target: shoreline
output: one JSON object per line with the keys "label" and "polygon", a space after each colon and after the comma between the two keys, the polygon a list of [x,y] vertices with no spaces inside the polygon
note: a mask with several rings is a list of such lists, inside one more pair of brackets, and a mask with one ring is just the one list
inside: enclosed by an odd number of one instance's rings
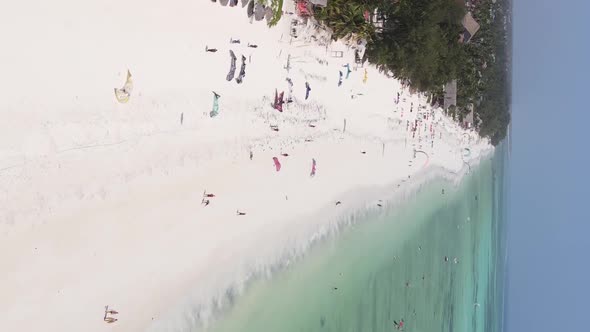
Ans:
{"label": "shoreline", "polygon": [[[207,303],[214,295],[223,294],[237,276],[247,276],[249,267],[262,268],[285,253],[304,252],[319,231],[329,232],[340,214],[365,208],[386,196],[385,182],[395,184],[412,176],[406,185],[445,175],[458,184],[466,171],[463,148],[472,149],[467,161],[476,163],[494,150],[473,131],[464,131],[437,110],[430,110],[421,96],[408,94],[397,81],[383,77],[375,68],[367,67],[369,82],[362,81],[364,67],[354,71],[341,88],[333,81],[345,61],[328,57],[323,46],[311,44],[291,45],[278,38],[290,28],[286,17],[274,29],[249,24],[243,14],[215,3],[186,1],[183,5],[196,11],[183,12],[163,6],[158,14],[178,24],[151,28],[152,12],[138,3],[141,10],[129,18],[121,12],[85,17],[78,27],[98,40],[111,38],[119,27],[96,33],[94,23],[115,14],[131,30],[134,23],[152,31],[125,49],[125,60],[114,59],[105,51],[106,60],[82,83],[61,94],[76,96],[75,100],[52,96],[52,90],[33,90],[45,104],[22,111],[31,117],[26,121],[11,112],[0,162],[0,259],[6,282],[0,286],[0,317],[8,330],[83,331],[136,331],[145,329],[185,298],[187,289]],[[203,54],[205,42],[227,51],[229,37],[235,34],[214,17],[223,13],[243,36],[256,36],[258,45],[242,86],[225,80],[228,64],[227,55]],[[136,89],[128,105],[114,104],[111,87],[122,83],[114,72],[136,55],[134,69]],[[286,88],[286,74],[295,81],[294,103],[279,113],[267,104],[275,90]],[[39,59],[43,74],[51,78],[56,67],[65,68],[64,83],[79,74],[66,56],[63,63],[52,65],[52,59]],[[212,88],[221,94],[219,117],[209,118]],[[101,320],[105,304],[120,312],[117,323],[108,325]],[[425,132],[414,138],[404,122],[418,121]],[[293,70],[287,74],[282,67],[288,54],[293,54]],[[201,205],[204,190],[216,194],[208,207]],[[312,85],[312,97],[305,101],[303,84],[308,79]],[[199,29],[212,29],[206,41],[195,39]],[[271,160],[278,155],[283,168],[277,173]],[[317,174],[310,178],[311,159],[317,159]],[[187,45],[167,39],[168,34],[191,42]],[[26,100],[28,92],[16,91],[14,100]],[[70,8],[59,15],[75,16],[79,8]],[[392,102],[394,91],[403,94],[399,105]],[[16,109],[39,104],[30,100],[12,108]],[[314,63],[318,55],[331,62],[327,65]],[[436,131],[430,148],[428,125]],[[352,91],[364,93],[361,98],[348,98]],[[281,132],[268,130],[272,124],[279,124]],[[78,45],[81,54],[95,50]],[[181,59],[167,57],[169,53],[182,53]],[[341,131],[343,119],[348,120],[345,134]],[[413,151],[428,150],[428,158]],[[236,216],[236,209],[246,212],[246,216]],[[194,12],[206,17],[195,21]],[[253,161],[248,158],[248,151],[254,151]],[[346,60],[354,51],[347,49]],[[175,72],[184,65],[186,72]],[[164,52],[161,45],[172,47]],[[332,206],[339,199],[343,205]]]}
{"label": "shoreline", "polygon": [[[241,275],[226,283],[225,287],[210,289],[207,295],[195,295],[195,289],[188,289],[184,296],[184,300],[179,303],[146,330],[151,331],[175,331],[183,327],[190,321],[195,326],[195,317],[201,319],[199,327],[205,329],[226,314],[233,304],[234,299],[242,295],[252,283],[260,280],[273,278],[274,274],[283,272],[306,257],[310,251],[319,245],[338,236],[342,232],[360,223],[366,222],[367,216],[377,217],[393,213],[398,208],[404,209],[410,200],[426,187],[438,182],[450,185],[446,189],[456,189],[469,173],[465,167],[459,173],[448,171],[442,168],[429,168],[410,180],[402,182],[398,181],[381,186],[356,188],[338,197],[355,197],[353,206],[335,213],[332,204],[328,204],[323,208],[309,215],[286,222],[284,226],[293,226],[296,221],[306,219],[325,220],[319,224],[312,225],[288,245],[274,245],[270,250],[274,252],[278,250],[279,254],[264,254],[264,258],[251,256],[248,263],[243,263],[248,267],[240,270],[236,275]],[[303,231],[294,227],[288,230],[275,233],[277,234],[293,234]],[[477,160],[476,169],[484,159],[492,158],[487,155]],[[378,201],[383,204],[383,208],[375,206]],[[357,197],[364,196],[363,200]]]}

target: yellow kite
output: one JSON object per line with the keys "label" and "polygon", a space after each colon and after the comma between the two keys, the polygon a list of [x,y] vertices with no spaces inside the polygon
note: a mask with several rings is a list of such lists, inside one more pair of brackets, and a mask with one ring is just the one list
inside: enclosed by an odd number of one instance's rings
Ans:
{"label": "yellow kite", "polygon": [[120,103],[124,103],[128,102],[131,93],[133,88],[133,83],[131,77],[130,71],[128,69],[127,74],[127,78],[123,88],[119,89],[118,88],[114,88],[115,96],[118,102]]}

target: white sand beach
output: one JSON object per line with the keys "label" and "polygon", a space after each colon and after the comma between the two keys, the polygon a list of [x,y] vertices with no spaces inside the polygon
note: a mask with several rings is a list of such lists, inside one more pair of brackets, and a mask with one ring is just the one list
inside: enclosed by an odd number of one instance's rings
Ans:
{"label": "white sand beach", "polygon": [[[312,24],[297,26],[298,38],[290,37],[291,15],[285,14],[277,26],[269,28],[264,20],[251,22],[242,6],[230,7],[203,0],[144,0],[83,2],[71,0],[47,2],[20,1],[7,4],[0,14],[0,29],[5,32],[0,57],[0,115],[0,275],[0,319],[3,331],[143,331],[187,300],[206,302],[248,277],[251,273],[305,248],[311,240],[354,211],[394,203],[432,177],[445,176],[456,181],[493,148],[473,130],[463,130],[440,109],[431,109],[423,95],[412,93],[368,64],[354,64],[354,49],[340,42],[321,45],[323,33],[315,32]],[[246,59],[244,82],[227,81],[231,49],[237,57],[237,78],[243,55]],[[293,81],[292,103],[285,103],[281,113],[271,107],[276,89],[289,95],[288,77]],[[129,69],[134,85],[127,103],[117,103],[113,90],[122,87]],[[118,321],[108,325],[103,319],[105,305],[119,312]],[[219,114],[212,118],[213,91],[219,94]],[[339,70],[346,76],[346,64],[353,70],[338,87]],[[214,194],[208,206],[202,205],[204,191]],[[284,11],[294,11],[291,1],[284,1]],[[305,81],[311,86],[309,98],[305,100]],[[313,158],[317,163],[316,175],[310,176]],[[275,169],[273,156],[281,162],[280,172]],[[344,53],[342,57],[332,57],[332,51]]]}

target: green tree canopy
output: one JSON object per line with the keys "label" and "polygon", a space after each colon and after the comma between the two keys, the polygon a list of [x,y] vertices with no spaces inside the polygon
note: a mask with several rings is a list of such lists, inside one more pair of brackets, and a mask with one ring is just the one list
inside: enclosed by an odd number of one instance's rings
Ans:
{"label": "green tree canopy", "polygon": [[414,88],[420,91],[430,91],[438,89],[443,85],[456,77],[465,55],[459,40],[459,36],[463,29],[460,22],[465,13],[465,8],[455,0],[419,0],[409,1],[399,1],[399,5],[394,10],[390,10],[384,25],[383,31],[377,35],[368,46],[368,60],[384,71],[391,71],[396,78],[409,81]]}

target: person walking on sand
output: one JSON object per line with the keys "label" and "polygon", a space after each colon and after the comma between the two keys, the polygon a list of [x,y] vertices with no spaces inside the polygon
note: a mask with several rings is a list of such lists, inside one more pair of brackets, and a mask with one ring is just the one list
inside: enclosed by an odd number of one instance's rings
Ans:
{"label": "person walking on sand", "polygon": [[202,205],[206,206],[205,207],[209,205],[210,204],[210,200],[203,198],[202,201]]}
{"label": "person walking on sand", "polygon": [[209,49],[207,45],[205,49],[207,53],[208,52],[214,53],[217,52],[217,49],[213,48],[210,49],[210,47]]}
{"label": "person walking on sand", "polygon": [[305,99],[306,101],[309,97],[310,92],[311,90],[310,86],[308,82],[305,83],[306,91]]}

